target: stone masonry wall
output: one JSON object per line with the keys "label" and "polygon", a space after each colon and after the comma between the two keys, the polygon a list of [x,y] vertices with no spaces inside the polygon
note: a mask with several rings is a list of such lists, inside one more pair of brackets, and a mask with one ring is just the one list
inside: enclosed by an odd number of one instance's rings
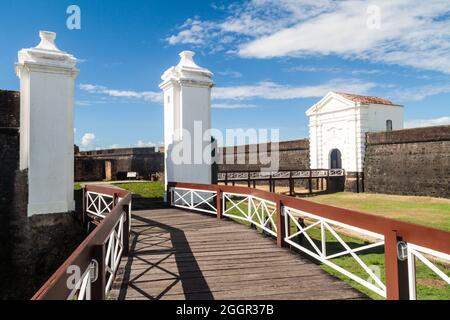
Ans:
{"label": "stone masonry wall", "polygon": [[40,215],[29,218],[27,214],[28,192],[28,176],[27,171],[19,171],[20,123],[20,96],[18,92],[0,90],[0,284],[0,300],[7,299],[29,299],[36,291],[63,262],[81,241],[84,236],[81,225],[75,220],[75,216],[70,213],[64,213],[48,215]]}
{"label": "stone masonry wall", "polygon": [[26,181],[24,185],[16,184],[16,175],[18,170],[19,156],[19,132],[20,110],[20,102],[18,92],[0,90],[0,262],[0,280],[2,274],[8,274],[11,270],[10,265],[3,262],[10,261],[13,253],[10,244],[11,238],[15,236],[10,227],[10,222],[13,216],[14,208],[14,195],[17,188],[19,192],[26,192]]}
{"label": "stone masonry wall", "polygon": [[367,134],[366,156],[365,163],[365,188],[366,192],[427,196],[450,198],[450,125],[424,128],[411,129],[388,132]]}
{"label": "stone masonry wall", "polygon": [[[271,156],[271,148],[270,144],[263,144],[259,145],[246,146],[241,150],[237,147],[232,147],[220,148],[219,151],[223,156],[224,164],[219,164],[219,172],[230,171],[258,171],[262,168],[268,167],[268,165],[263,164],[259,161],[255,164],[249,164],[249,158],[257,156],[256,159],[260,160],[259,153],[266,154],[266,151],[269,157]],[[279,149],[278,153],[280,170],[289,170],[308,169],[310,168],[309,147],[309,140],[306,139],[300,140],[281,142],[279,144]],[[227,155],[234,155],[230,158],[233,159],[232,164],[226,163]],[[237,161],[243,162],[246,164],[238,164],[240,163]],[[257,150],[256,155],[253,150]]]}
{"label": "stone masonry wall", "polygon": [[108,161],[111,165],[111,176],[112,180],[119,180],[126,179],[127,172],[136,172],[145,179],[150,179],[152,174],[164,172],[164,153],[156,152],[154,148],[130,148],[126,149],[118,149],[91,151],[78,153],[75,157],[75,181],[98,181],[106,178],[106,173],[105,166]]}

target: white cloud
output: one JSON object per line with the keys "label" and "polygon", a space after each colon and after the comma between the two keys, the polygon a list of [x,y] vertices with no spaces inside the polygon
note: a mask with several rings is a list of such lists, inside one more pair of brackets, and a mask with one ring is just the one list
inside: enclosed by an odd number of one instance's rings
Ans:
{"label": "white cloud", "polygon": [[[203,21],[198,18],[188,19],[179,29],[177,34],[168,38],[170,44],[186,44],[229,52],[236,52],[240,57],[259,58],[318,56],[335,55],[348,59],[359,59],[450,73],[450,18],[450,2],[439,0],[380,0],[373,3],[365,0],[339,1],[317,0],[254,0],[229,6],[227,17],[220,21]],[[368,28],[368,22],[373,15],[368,10],[374,3],[380,10],[380,28]]]}
{"label": "white cloud", "polygon": [[[321,97],[330,91],[337,91],[350,92],[360,94],[367,94],[369,90],[376,86],[374,83],[361,81],[356,79],[335,79],[322,84],[306,86],[297,86],[283,85],[268,81],[260,82],[256,84],[248,85],[225,87],[217,87],[213,89],[213,100],[246,100],[255,99],[286,100],[317,97]],[[147,100],[147,95],[134,91],[121,91],[110,89],[100,86],[85,84],[81,84],[80,88],[91,93],[106,94],[116,97],[126,97]],[[236,104],[228,103],[217,103],[213,104],[213,108],[224,109],[253,108],[258,107],[251,104]],[[158,94],[158,100],[163,94]]]}
{"label": "white cloud", "polygon": [[341,68],[329,67],[306,66],[305,66],[295,66],[297,67],[293,67],[286,69],[286,71],[291,72],[310,72],[314,73],[319,72],[324,72],[333,73],[344,72]]}
{"label": "white cloud", "polygon": [[77,100],[76,102],[75,100],[75,105],[78,106],[86,107],[87,106],[92,106],[93,103],[89,101],[81,100]]}
{"label": "white cloud", "polygon": [[93,146],[96,139],[96,137],[94,133],[85,133],[82,138],[81,143],[82,146],[86,148],[88,147],[92,147]]}
{"label": "white cloud", "polygon": [[420,101],[430,96],[441,94],[450,93],[450,84],[443,84],[441,85],[430,85],[419,87],[415,87],[404,89],[396,89],[389,93],[389,97],[402,102],[409,101]]}
{"label": "white cloud", "polygon": [[118,144],[114,144],[110,146],[109,149],[119,149],[121,146]]}
{"label": "white cloud", "polygon": [[212,105],[212,108],[217,109],[238,109],[253,108],[257,108],[258,106],[251,104],[241,104],[223,103],[216,103]]}
{"label": "white cloud", "polygon": [[228,70],[220,72],[218,72],[218,74],[226,77],[239,78],[241,78],[243,76],[241,72],[230,70],[228,68]]}
{"label": "white cloud", "polygon": [[300,65],[302,66],[297,66],[285,69],[285,71],[292,72],[307,72],[316,73],[320,72],[327,73],[334,73],[347,74],[355,76],[364,75],[378,75],[386,73],[386,71],[378,69],[344,69],[336,67],[328,67],[314,66]]}
{"label": "white cloud", "polygon": [[86,91],[93,94],[100,94],[110,96],[110,97],[121,98],[135,99],[159,103],[163,102],[163,97],[161,92],[153,92],[147,91],[141,92],[125,90],[117,90],[98,85],[86,84],[80,84],[79,87],[81,90]]}
{"label": "white cloud", "polygon": [[[231,14],[223,20],[218,22],[214,21],[203,21],[198,17],[194,17],[186,20],[182,25],[177,28],[177,33],[166,38],[166,40],[170,45],[189,44],[195,47],[208,47],[214,50],[225,50],[224,45],[232,44],[239,40],[242,36],[249,37],[254,37],[264,35],[281,29],[289,24],[295,17],[288,11],[278,4],[281,3],[288,5],[289,1],[293,10],[296,6],[293,0],[278,0],[274,1],[258,0],[254,0],[227,6]],[[323,4],[325,0],[315,1]],[[312,2],[314,1],[308,0],[305,2]]]}
{"label": "white cloud", "polygon": [[408,128],[426,127],[433,126],[450,125],[450,117],[439,117],[441,118],[425,119],[420,119],[410,120],[405,122],[405,127]]}
{"label": "white cloud", "polygon": [[338,91],[349,92],[359,94],[367,94],[369,90],[376,86],[374,83],[361,81],[352,79],[336,79],[323,84],[308,86],[296,86],[282,85],[271,82],[261,82],[255,85],[214,88],[213,93],[213,98],[219,100],[236,100],[257,99],[255,98],[274,100],[287,100],[305,98],[309,98],[322,97],[331,91]]}
{"label": "white cloud", "polygon": [[437,19],[450,10],[450,3],[440,1],[413,1],[399,0],[397,1],[378,1],[377,5],[381,10],[381,26],[380,30],[367,28],[368,17],[367,13],[368,3],[364,1],[341,1],[336,9],[266,36],[255,39],[240,46],[239,55],[246,57],[267,58],[289,56],[297,56],[326,55],[332,54],[348,58],[355,58],[445,72],[450,74],[450,58],[447,53],[450,49],[450,21]]}
{"label": "white cloud", "polygon": [[170,45],[185,44],[189,44],[194,46],[205,45],[207,40],[218,36],[217,31],[213,30],[217,28],[213,22],[211,22],[198,20],[197,18],[186,20],[184,24],[179,27],[180,31],[175,35],[171,36],[165,39]]}
{"label": "white cloud", "polygon": [[355,69],[357,70],[352,70],[350,71],[352,75],[379,75],[385,73],[385,71],[377,69]]}

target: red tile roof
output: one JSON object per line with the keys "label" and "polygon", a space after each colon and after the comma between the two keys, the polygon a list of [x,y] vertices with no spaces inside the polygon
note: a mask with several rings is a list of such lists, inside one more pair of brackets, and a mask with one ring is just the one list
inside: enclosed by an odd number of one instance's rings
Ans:
{"label": "red tile roof", "polygon": [[383,105],[400,106],[402,105],[396,104],[388,100],[377,97],[371,96],[365,96],[346,93],[337,92],[335,93],[349,100],[365,104],[379,104]]}

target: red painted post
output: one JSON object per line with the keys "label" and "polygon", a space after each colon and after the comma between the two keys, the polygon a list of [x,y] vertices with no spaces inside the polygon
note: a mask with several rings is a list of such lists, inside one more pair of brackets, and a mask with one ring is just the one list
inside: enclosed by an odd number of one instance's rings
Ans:
{"label": "red painted post", "polygon": [[308,180],[308,184],[309,194],[311,195],[313,194],[312,185],[312,177],[310,176]]}
{"label": "red painted post", "polygon": [[167,204],[169,207],[172,206],[172,193],[169,185],[168,184],[166,194]]}
{"label": "red painted post", "polygon": [[96,281],[92,283],[91,300],[105,300],[106,296],[105,291],[106,284],[105,261],[105,247],[102,243],[93,247],[93,256],[94,260],[98,263],[98,276]]}
{"label": "red painted post", "polygon": [[82,209],[81,217],[82,219],[82,225],[84,226],[86,222],[86,187],[83,187],[82,192],[83,190]]}
{"label": "red painted post", "polygon": [[277,227],[277,246],[281,248],[283,247],[287,247],[287,245],[284,239],[285,239],[286,231],[285,229],[284,216],[282,215],[283,211],[283,205],[281,199],[277,197],[277,202],[276,200],[277,206],[277,219],[276,223]]}
{"label": "red painted post", "polygon": [[222,218],[222,191],[219,185],[217,185],[217,194],[216,199],[217,215],[217,219],[220,221]]}
{"label": "red painted post", "polygon": [[118,193],[114,193],[113,196],[113,207],[114,209],[117,205],[119,201],[119,195]]}
{"label": "red painted post", "polygon": [[408,279],[407,261],[401,261],[398,259],[397,246],[398,242],[401,240],[396,231],[391,231],[385,235],[385,264],[386,280],[387,300],[409,300]]}
{"label": "red painted post", "polygon": [[130,234],[131,218],[130,209],[128,204],[127,204],[123,206],[125,214],[125,219],[126,219],[123,226],[123,254],[124,256],[128,256],[130,247],[129,246]]}

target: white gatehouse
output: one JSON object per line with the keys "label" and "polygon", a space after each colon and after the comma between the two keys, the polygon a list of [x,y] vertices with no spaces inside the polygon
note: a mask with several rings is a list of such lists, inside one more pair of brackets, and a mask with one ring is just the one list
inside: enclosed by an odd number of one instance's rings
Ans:
{"label": "white gatehouse", "polygon": [[365,137],[367,132],[377,132],[403,129],[404,107],[382,98],[344,93],[331,92],[309,109],[306,113],[310,120],[310,159],[311,169],[345,169],[347,173],[362,173],[364,167],[365,145]]}

